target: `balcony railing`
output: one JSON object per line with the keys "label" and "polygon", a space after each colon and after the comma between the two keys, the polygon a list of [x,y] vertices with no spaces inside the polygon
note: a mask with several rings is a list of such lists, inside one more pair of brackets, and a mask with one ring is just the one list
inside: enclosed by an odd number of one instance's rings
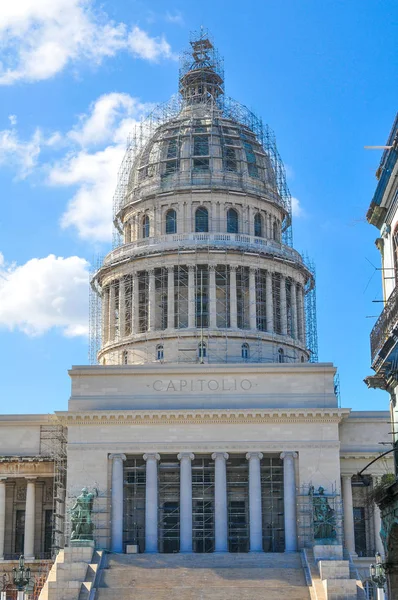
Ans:
{"label": "balcony railing", "polygon": [[388,299],[380,316],[372,330],[370,338],[371,342],[371,350],[372,364],[376,363],[378,355],[385,346],[384,352],[380,358],[384,358],[388,355],[390,344],[386,347],[386,343],[391,337],[391,348],[395,343],[395,339],[391,336],[395,335],[394,331],[398,324],[398,286],[396,286]]}

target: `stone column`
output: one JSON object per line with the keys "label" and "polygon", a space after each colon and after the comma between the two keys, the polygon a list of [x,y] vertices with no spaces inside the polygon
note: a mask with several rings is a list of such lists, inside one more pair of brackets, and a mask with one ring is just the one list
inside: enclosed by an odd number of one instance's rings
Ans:
{"label": "stone column", "polygon": [[196,293],[195,280],[195,266],[189,266],[188,269],[188,328],[195,328],[195,297]]}
{"label": "stone column", "polygon": [[115,341],[115,282],[111,282],[109,289],[109,308],[108,321],[109,325],[108,328],[109,334],[108,341]]}
{"label": "stone column", "polygon": [[182,453],[179,453],[177,457],[180,462],[180,552],[192,552],[192,469],[191,462],[194,458],[194,454],[186,452]]}
{"label": "stone column", "polygon": [[103,295],[102,318],[102,338],[104,344],[109,340],[109,288],[105,287],[103,291]]}
{"label": "stone column", "polygon": [[209,265],[209,327],[213,329],[217,327],[217,319],[216,296],[216,267],[213,265]]}
{"label": "stone column", "polygon": [[238,327],[237,322],[237,297],[236,278],[236,274],[237,266],[230,266],[230,280],[229,278],[230,284],[230,328],[235,329]]}
{"label": "stone column", "polygon": [[301,342],[305,343],[305,325],[304,302],[304,291],[301,285],[297,288],[297,296],[298,318],[298,336]]}
{"label": "stone column", "polygon": [[34,548],[35,526],[35,484],[36,476],[31,478],[27,478],[27,488],[26,497],[25,518],[24,543],[24,557],[28,560],[34,558]]}
{"label": "stone column", "polygon": [[157,463],[160,459],[160,455],[157,453],[146,453],[143,457],[146,462],[146,485],[145,508],[145,553],[158,553],[158,474]]}
{"label": "stone column", "polygon": [[148,287],[148,309],[149,313],[148,324],[148,331],[154,331],[156,322],[156,306],[155,277],[155,273],[153,268],[148,271],[149,282]]}
{"label": "stone column", "polygon": [[250,529],[250,552],[263,552],[262,535],[262,509],[261,486],[261,467],[260,462],[263,457],[262,452],[250,452],[246,454],[246,458],[249,462],[249,507]]}
{"label": "stone column", "polygon": [[266,328],[268,333],[274,333],[274,320],[273,297],[273,281],[272,272],[268,271],[266,273]]}
{"label": "stone column", "polygon": [[0,477],[0,561],[4,559],[4,553],[5,531],[5,519],[6,497],[6,477]]}
{"label": "stone column", "polygon": [[132,273],[132,284],[131,307],[131,333],[134,334],[138,333],[139,327],[139,306],[138,281],[138,277],[137,273]]}
{"label": "stone column", "polygon": [[286,280],[284,276],[280,275],[280,308],[281,330],[281,335],[287,335],[287,313],[286,290]]}
{"label": "stone column", "polygon": [[119,285],[119,305],[118,309],[119,313],[119,339],[125,337],[126,305],[126,294],[125,277],[121,277]]}
{"label": "stone column", "polygon": [[226,461],[229,457],[228,453],[218,452],[212,454],[212,458],[215,462],[215,552],[228,552],[228,523],[227,500],[227,486],[226,465]]}
{"label": "stone column", "polygon": [[120,454],[110,454],[109,458],[112,460],[112,472],[111,495],[111,548],[112,552],[123,553],[123,516],[124,512],[123,503],[124,482],[123,469],[123,462],[126,458],[125,454],[118,453]]}
{"label": "stone column", "polygon": [[296,287],[296,283],[293,281],[291,281],[291,336],[293,339],[297,339],[298,332],[297,323],[297,304]]}
{"label": "stone column", "polygon": [[168,267],[168,286],[167,307],[167,328],[169,329],[174,328],[174,266],[170,266],[172,267]]}
{"label": "stone column", "polygon": [[382,526],[380,509],[376,503],[374,503],[374,521],[375,537],[375,541],[376,551],[380,553],[383,558],[385,554],[384,548],[380,534]]}
{"label": "stone column", "polygon": [[296,493],[295,474],[294,459],[298,457],[296,452],[282,452],[280,456],[284,464],[283,474],[284,482],[284,514],[285,536],[285,552],[297,552],[297,533],[296,529],[297,525],[296,518]]}
{"label": "stone column", "polygon": [[353,509],[352,486],[352,479],[351,475],[342,475],[343,499],[343,506],[344,528],[344,540],[347,551],[351,554],[355,554],[355,545],[354,522]]}
{"label": "stone column", "polygon": [[249,305],[250,327],[251,330],[257,330],[256,309],[256,280],[255,276],[256,270],[250,266],[249,275]]}

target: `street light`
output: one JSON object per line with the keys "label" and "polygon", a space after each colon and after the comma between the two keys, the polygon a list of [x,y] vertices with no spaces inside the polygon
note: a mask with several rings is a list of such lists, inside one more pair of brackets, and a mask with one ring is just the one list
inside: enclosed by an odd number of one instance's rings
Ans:
{"label": "street light", "polygon": [[376,563],[370,565],[370,575],[372,582],[376,584],[377,588],[377,600],[385,600],[384,590],[384,586],[386,582],[385,569],[382,559],[381,555],[378,551],[375,556]]}
{"label": "street light", "polygon": [[13,567],[13,578],[14,584],[18,591],[18,600],[24,600],[24,591],[26,587],[29,583],[31,576],[31,572],[29,567],[25,568],[24,563],[24,557],[22,554],[19,559],[19,568]]}

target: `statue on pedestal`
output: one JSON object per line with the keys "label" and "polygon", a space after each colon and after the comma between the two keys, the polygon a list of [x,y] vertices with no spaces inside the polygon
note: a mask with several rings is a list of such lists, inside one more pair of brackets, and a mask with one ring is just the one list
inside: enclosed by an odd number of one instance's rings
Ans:
{"label": "statue on pedestal", "polygon": [[324,494],[324,487],[319,487],[317,492],[314,491],[314,487],[312,486],[309,492],[313,499],[313,513],[314,535],[315,540],[323,540],[334,544],[337,536],[336,529],[336,524],[335,511],[330,506],[327,498]]}
{"label": "statue on pedestal", "polygon": [[87,488],[83,488],[81,495],[77,497],[74,505],[71,510],[70,516],[71,522],[71,541],[84,540],[93,540],[93,535],[94,525],[92,521],[93,501],[98,495],[98,490],[94,487],[94,491],[89,493]]}

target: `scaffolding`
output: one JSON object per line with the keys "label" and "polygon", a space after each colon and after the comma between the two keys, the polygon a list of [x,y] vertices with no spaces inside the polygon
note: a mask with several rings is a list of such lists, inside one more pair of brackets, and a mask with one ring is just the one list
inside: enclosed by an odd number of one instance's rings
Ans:
{"label": "scaffolding", "polygon": [[65,544],[65,512],[66,490],[67,464],[67,429],[59,423],[56,417],[49,417],[50,424],[40,426],[40,455],[47,455],[53,460],[54,466],[53,491],[52,525],[51,540],[51,556],[54,560],[60,549],[64,548]]}

